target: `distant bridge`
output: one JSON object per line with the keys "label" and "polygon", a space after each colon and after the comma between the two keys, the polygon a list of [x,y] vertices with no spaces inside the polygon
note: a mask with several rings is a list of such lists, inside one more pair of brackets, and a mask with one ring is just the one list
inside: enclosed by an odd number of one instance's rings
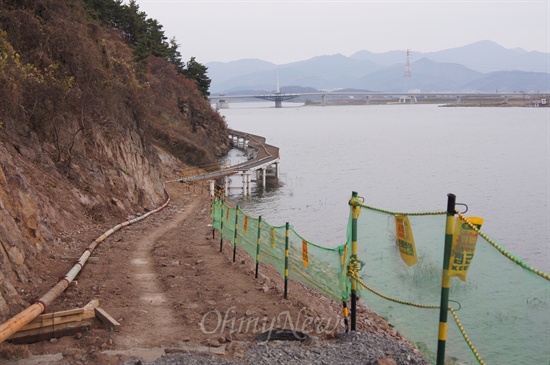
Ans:
{"label": "distant bridge", "polygon": [[209,97],[210,102],[216,101],[217,109],[219,109],[227,107],[227,99],[247,99],[256,98],[265,100],[274,101],[276,108],[282,108],[282,101],[289,100],[303,95],[305,94],[295,94],[275,93],[270,94],[244,95],[227,95],[221,94],[217,96],[211,95]]}
{"label": "distant bridge", "polygon": [[531,94],[521,93],[489,93],[467,92],[460,93],[454,92],[408,92],[404,93],[396,92],[372,92],[368,91],[348,92],[341,92],[336,91],[332,92],[324,92],[302,93],[289,94],[277,92],[270,94],[227,95],[222,94],[218,95],[209,95],[210,102],[216,101],[218,108],[222,108],[227,105],[228,99],[248,99],[255,98],[274,101],[277,108],[282,107],[282,101],[290,100],[302,96],[317,96],[321,97],[321,103],[324,107],[328,96],[349,96],[353,97],[358,96],[365,97],[367,105],[372,97],[398,97],[400,101],[414,103],[418,98],[425,97],[436,97],[455,98],[457,102],[460,102],[462,97],[473,97],[482,98],[486,97],[501,98],[507,103],[509,97],[526,96]]}
{"label": "distant bridge", "polygon": [[275,94],[255,95],[255,98],[263,99],[265,100],[274,101],[275,103],[275,107],[277,108],[281,108],[282,106],[282,101],[290,100],[291,99],[301,96],[301,94],[291,94],[277,93],[273,93]]}

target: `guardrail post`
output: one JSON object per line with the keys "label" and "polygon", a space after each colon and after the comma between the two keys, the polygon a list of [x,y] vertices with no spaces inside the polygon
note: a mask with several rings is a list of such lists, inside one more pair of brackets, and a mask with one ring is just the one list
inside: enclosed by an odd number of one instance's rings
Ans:
{"label": "guardrail post", "polygon": [[446,227],[445,236],[445,241],[443,265],[442,278],[439,327],[437,354],[437,365],[444,365],[447,330],[447,320],[450,283],[450,278],[448,274],[450,257],[451,253],[454,230],[454,221],[456,196],[453,194],[448,194]]}
{"label": "guardrail post", "polygon": [[224,177],[224,194],[226,197],[229,196],[229,178],[226,174]]}
{"label": "guardrail post", "polygon": [[214,197],[215,195],[215,180],[209,180],[209,192],[211,197]]}

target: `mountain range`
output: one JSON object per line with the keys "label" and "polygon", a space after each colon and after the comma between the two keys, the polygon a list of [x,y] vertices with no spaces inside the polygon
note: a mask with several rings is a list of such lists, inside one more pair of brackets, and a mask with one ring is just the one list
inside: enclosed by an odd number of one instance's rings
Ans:
{"label": "mountain range", "polygon": [[353,89],[386,92],[414,90],[428,92],[520,92],[537,93],[550,92],[550,54],[536,51],[526,51],[520,48],[507,49],[494,42],[486,40],[455,48],[430,53],[409,52],[410,77],[405,77],[407,51],[392,51],[381,53],[375,53],[365,50],[357,52],[348,57],[341,54],[317,56],[307,60],[280,65],[257,59],[245,59],[228,62],[210,62],[205,64],[208,68],[208,75],[212,80],[210,90],[212,94],[238,94],[245,90],[252,92],[272,92],[276,90],[277,77],[282,90],[292,87],[311,88],[317,90]]}

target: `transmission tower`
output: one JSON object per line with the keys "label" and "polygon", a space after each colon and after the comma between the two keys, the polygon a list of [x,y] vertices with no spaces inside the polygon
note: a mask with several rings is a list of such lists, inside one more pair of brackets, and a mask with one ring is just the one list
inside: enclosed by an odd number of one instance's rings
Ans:
{"label": "transmission tower", "polygon": [[410,62],[410,49],[407,49],[406,57],[406,61],[405,68],[404,77],[409,80],[411,79],[412,74]]}
{"label": "transmission tower", "polygon": [[[405,69],[404,73],[405,83],[406,92],[410,93],[416,91],[412,89],[411,81],[412,73],[410,61],[410,49],[407,49],[406,58]],[[416,96],[411,96],[410,99],[411,104],[416,102]],[[408,98],[403,98],[404,102]]]}

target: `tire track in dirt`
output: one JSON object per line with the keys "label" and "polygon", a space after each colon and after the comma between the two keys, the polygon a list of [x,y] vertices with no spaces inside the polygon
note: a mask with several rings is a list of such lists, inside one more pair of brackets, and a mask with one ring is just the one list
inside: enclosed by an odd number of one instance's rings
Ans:
{"label": "tire track in dirt", "polygon": [[174,331],[170,328],[176,325],[173,320],[174,316],[170,300],[163,289],[155,267],[155,263],[152,253],[156,243],[165,235],[174,230],[197,209],[197,202],[193,202],[184,209],[180,209],[169,221],[157,226],[154,230],[147,231],[146,235],[135,241],[129,264],[129,275],[134,278],[136,285],[135,289],[139,294],[135,305],[140,307],[140,322],[148,323],[147,328],[135,328],[126,333],[125,338],[119,338],[119,342],[124,342],[127,347],[151,346],[152,339],[159,344],[166,344],[172,341]]}

